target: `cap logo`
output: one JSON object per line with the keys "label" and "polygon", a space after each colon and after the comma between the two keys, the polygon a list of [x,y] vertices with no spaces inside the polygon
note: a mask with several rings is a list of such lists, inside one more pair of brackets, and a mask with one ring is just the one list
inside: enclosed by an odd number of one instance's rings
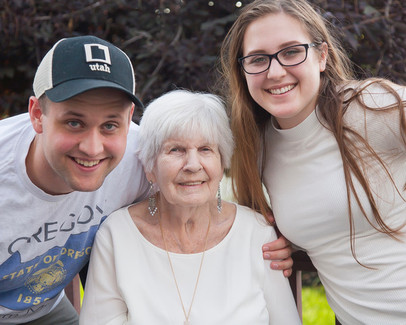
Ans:
{"label": "cap logo", "polygon": [[107,65],[111,65],[111,62],[109,48],[106,46],[99,44],[95,43],[97,44],[84,44],[86,58],[86,62],[96,62],[105,63],[102,65],[97,64],[99,63],[93,64],[89,64],[90,69],[93,71],[103,71],[109,73],[110,73],[110,69]]}

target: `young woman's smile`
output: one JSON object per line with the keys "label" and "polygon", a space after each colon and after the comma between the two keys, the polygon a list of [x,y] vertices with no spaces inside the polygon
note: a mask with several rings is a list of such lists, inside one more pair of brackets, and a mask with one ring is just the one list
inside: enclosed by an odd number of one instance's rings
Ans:
{"label": "young woman's smile", "polygon": [[[270,58],[271,62],[269,69],[261,73],[253,74],[245,73],[248,88],[251,96],[260,106],[276,118],[281,128],[292,128],[300,123],[315,109],[320,83],[320,72],[325,70],[326,54],[320,53],[299,21],[285,14],[272,14],[256,20],[249,25],[244,35],[243,52],[243,57],[255,54],[274,54],[286,48],[286,52],[278,53],[278,58],[283,55],[283,59],[289,60],[288,55],[295,55],[291,46],[304,44],[308,47],[301,47],[308,52],[303,63],[293,66],[284,66],[274,57]],[[321,47],[326,51],[324,43]]]}

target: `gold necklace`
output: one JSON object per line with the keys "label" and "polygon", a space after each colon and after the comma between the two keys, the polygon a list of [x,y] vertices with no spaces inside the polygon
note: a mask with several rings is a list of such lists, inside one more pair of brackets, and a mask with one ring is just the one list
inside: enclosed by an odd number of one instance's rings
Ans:
{"label": "gold necklace", "polygon": [[206,236],[203,252],[201,261],[195,286],[193,295],[189,310],[187,314],[186,312],[181,295],[176,278],[171,261],[171,260],[165,239],[161,221],[160,214],[160,209],[158,212],[158,216],[160,228],[165,247],[172,273],[180,300],[182,306],[183,312],[185,316],[185,320],[184,325],[191,325],[189,318],[194,300],[199,280],[203,262],[209,233],[211,222],[211,215],[210,213],[209,223]]}

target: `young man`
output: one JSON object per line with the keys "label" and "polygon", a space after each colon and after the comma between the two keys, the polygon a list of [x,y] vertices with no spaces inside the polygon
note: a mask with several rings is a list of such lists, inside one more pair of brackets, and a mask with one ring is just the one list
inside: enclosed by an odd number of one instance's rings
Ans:
{"label": "young man", "polygon": [[115,210],[145,197],[148,189],[148,183],[144,175],[142,166],[136,155],[138,126],[131,122],[134,105],[143,106],[134,94],[135,86],[134,73],[129,59],[119,48],[91,35],[60,40],[46,55],[39,66],[34,81],[34,96],[30,97],[28,113],[6,119],[0,123],[0,324],[78,324],[77,314],[64,295],[63,289],[83,267],[88,260],[95,233],[105,217]]}

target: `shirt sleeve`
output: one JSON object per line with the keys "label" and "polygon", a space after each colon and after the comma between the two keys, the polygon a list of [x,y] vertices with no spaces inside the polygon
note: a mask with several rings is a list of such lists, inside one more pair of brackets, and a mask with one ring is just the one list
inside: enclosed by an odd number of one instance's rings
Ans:
{"label": "shirt sleeve", "polygon": [[[344,115],[345,124],[352,130],[368,141],[368,143],[378,155],[388,156],[400,154],[405,152],[405,143],[402,137],[400,114],[399,109],[388,109],[388,107],[396,107],[398,100],[394,95],[379,85],[374,84],[368,86],[363,90],[361,100],[370,109],[364,109],[357,100],[353,101]],[[406,88],[393,86],[393,90],[396,92],[403,104],[403,110],[406,114]],[[348,135],[351,139],[352,143],[356,143],[362,153],[364,146],[354,134],[350,133]]]}
{"label": "shirt sleeve", "polygon": [[[290,325],[302,324],[297,310],[295,301],[287,278],[285,278],[282,271],[276,270],[272,270],[270,266],[271,261],[267,260],[264,260],[264,296],[266,301],[266,305],[269,312],[270,319],[270,324],[292,324]],[[273,228],[269,227],[269,231],[264,241],[264,244],[276,240],[277,238],[276,232]]]}
{"label": "shirt sleeve", "polygon": [[120,325],[127,324],[127,306],[120,292],[117,281],[114,257],[114,250],[111,244],[112,240],[104,227],[97,234],[92,250],[83,303],[80,315],[80,325]]}

